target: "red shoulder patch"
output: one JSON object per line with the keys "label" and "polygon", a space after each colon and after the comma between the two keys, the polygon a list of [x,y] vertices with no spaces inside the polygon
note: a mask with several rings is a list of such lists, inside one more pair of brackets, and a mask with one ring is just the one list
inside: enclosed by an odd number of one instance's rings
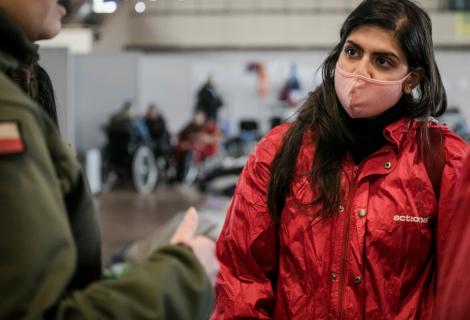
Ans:
{"label": "red shoulder patch", "polygon": [[21,153],[25,151],[25,145],[22,138],[20,129],[18,123],[13,121],[4,121],[0,123],[0,155],[16,154]]}

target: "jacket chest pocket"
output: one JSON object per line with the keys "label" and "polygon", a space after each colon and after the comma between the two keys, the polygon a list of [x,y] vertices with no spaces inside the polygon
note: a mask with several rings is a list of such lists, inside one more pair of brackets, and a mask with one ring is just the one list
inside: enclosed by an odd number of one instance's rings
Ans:
{"label": "jacket chest pocket", "polygon": [[432,247],[433,227],[435,218],[436,204],[432,188],[418,179],[410,179],[406,181],[399,181],[401,187],[393,189],[389,188],[385,191],[377,190],[369,199],[369,206],[366,231],[366,249],[371,253],[379,255],[398,267],[414,261],[417,263],[426,260]]}

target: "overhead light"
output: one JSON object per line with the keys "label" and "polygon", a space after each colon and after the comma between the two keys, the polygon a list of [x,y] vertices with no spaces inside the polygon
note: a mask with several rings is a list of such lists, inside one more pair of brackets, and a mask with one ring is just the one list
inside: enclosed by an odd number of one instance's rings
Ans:
{"label": "overhead light", "polygon": [[92,8],[94,13],[112,13],[116,11],[117,7],[117,6],[116,2],[107,0],[108,1],[102,0],[93,0],[93,6]]}
{"label": "overhead light", "polygon": [[138,13],[142,13],[146,10],[146,6],[144,2],[142,1],[140,1],[135,4],[135,11]]}
{"label": "overhead light", "polygon": [[81,17],[85,17],[91,13],[92,9],[91,4],[88,2],[84,2],[80,7],[80,8],[78,9],[77,16]]}

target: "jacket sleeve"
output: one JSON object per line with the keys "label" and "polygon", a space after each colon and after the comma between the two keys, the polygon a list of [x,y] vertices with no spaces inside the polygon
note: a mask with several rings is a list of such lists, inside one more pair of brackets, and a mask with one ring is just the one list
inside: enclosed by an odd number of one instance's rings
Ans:
{"label": "jacket sleeve", "polygon": [[2,257],[0,261],[0,290],[2,297],[0,301],[0,319],[14,319],[40,317],[42,311],[57,300],[74,271],[76,262],[76,252],[58,179],[44,139],[44,135],[37,119],[32,112],[24,111],[22,105],[7,104],[2,101],[0,105],[0,124],[15,126],[19,145],[24,146],[15,152],[0,155],[0,250]]}
{"label": "jacket sleeve", "polygon": [[465,222],[464,215],[455,213],[456,194],[460,188],[457,183],[461,175],[462,164],[465,156],[470,149],[467,143],[445,128],[444,133],[444,148],[445,162],[442,175],[440,197],[438,207],[438,211],[436,229],[436,262],[437,280],[445,275],[449,259],[449,249],[447,246],[447,242],[450,237],[457,232],[460,227]]}
{"label": "jacket sleeve", "polygon": [[270,176],[269,165],[275,155],[276,147],[272,142],[272,132],[259,143],[254,153],[248,160],[237,184],[236,191],[229,208],[224,226],[217,242],[217,254],[220,264],[220,271],[216,283],[216,308],[211,319],[235,319],[246,318],[269,319],[273,309],[274,301],[274,295],[272,281],[276,271],[277,263],[277,228],[268,211],[266,198]]}
{"label": "jacket sleeve", "polygon": [[54,308],[55,320],[68,319],[173,319],[204,320],[208,318],[213,309],[214,303],[212,286],[202,267],[190,250],[182,246],[167,246],[156,251],[145,262],[133,265],[122,277],[115,279],[98,281],[93,283],[83,290],[74,292],[68,297],[61,300]]}

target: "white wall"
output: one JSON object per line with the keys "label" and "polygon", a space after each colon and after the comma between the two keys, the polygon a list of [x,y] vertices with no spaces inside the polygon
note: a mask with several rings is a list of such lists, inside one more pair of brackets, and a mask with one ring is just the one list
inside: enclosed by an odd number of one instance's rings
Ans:
{"label": "white wall", "polygon": [[167,119],[171,131],[176,131],[192,116],[192,105],[191,68],[192,62],[186,54],[163,54],[158,56],[152,55],[145,55],[141,56],[139,67],[139,81],[141,85],[139,89],[140,99],[141,104],[139,109],[144,110],[149,103],[156,103]]}
{"label": "white wall", "polygon": [[74,87],[75,89],[73,74],[73,57],[66,48],[41,48],[40,53],[40,63],[48,73],[50,77],[54,87],[57,108],[59,127],[63,136],[69,144],[75,145],[75,134],[76,130],[75,125],[75,110]]}
{"label": "white wall", "polygon": [[77,147],[80,150],[102,146],[105,141],[105,137],[102,130],[102,126],[106,124],[110,114],[117,111],[122,105],[124,101],[131,100],[138,103],[139,99],[138,66],[138,55],[130,53],[126,53],[109,52],[107,53],[97,53],[89,55],[76,55],[73,73],[75,80],[75,95],[76,119],[77,135],[76,133]]}
{"label": "white wall", "polygon": [[438,50],[436,53],[436,58],[447,93],[448,103],[449,107],[454,106],[459,106],[470,124],[470,50]]}

